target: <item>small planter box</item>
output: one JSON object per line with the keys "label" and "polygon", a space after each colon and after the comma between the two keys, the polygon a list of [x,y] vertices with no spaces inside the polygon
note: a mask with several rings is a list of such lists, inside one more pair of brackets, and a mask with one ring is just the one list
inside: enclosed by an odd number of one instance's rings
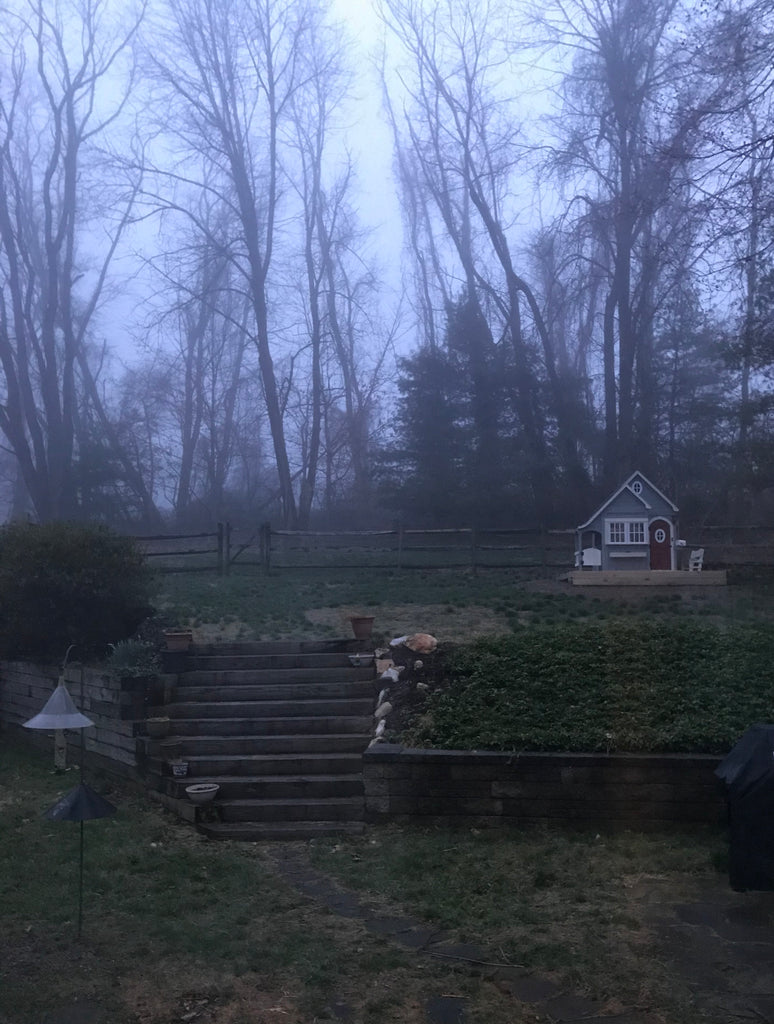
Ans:
{"label": "small planter box", "polygon": [[192,630],[164,630],[164,637],[166,650],[170,652],[183,652],[188,651],[193,642],[193,635]]}

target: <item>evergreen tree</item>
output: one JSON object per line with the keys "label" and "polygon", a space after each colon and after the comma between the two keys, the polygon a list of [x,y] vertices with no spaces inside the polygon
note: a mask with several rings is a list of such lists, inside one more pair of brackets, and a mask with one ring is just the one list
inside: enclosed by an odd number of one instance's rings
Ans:
{"label": "evergreen tree", "polygon": [[388,487],[390,504],[401,512],[407,522],[418,522],[434,526],[511,524],[532,506],[527,481],[527,459],[517,417],[512,407],[514,369],[505,347],[495,344],[487,321],[476,298],[464,294],[448,306],[444,347],[427,345],[402,363],[399,384],[403,400],[398,420],[399,435]]}

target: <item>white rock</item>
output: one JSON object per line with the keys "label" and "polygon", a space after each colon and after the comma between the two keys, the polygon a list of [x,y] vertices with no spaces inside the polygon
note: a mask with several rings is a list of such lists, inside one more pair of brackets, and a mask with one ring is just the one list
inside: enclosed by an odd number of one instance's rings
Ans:
{"label": "white rock", "polygon": [[409,638],[409,635],[404,635],[404,636],[396,638],[390,641],[390,647],[400,646],[406,643]]}
{"label": "white rock", "polygon": [[429,692],[430,688],[429,684],[421,681],[416,683],[416,689],[421,692],[425,693]]}
{"label": "white rock", "polygon": [[389,688],[385,688],[381,690],[377,700],[377,707],[382,704],[388,699],[389,695]]}
{"label": "white rock", "polygon": [[401,673],[404,670],[405,666],[399,666],[390,668],[383,672],[379,678],[383,682],[397,683]]}
{"label": "white rock", "polygon": [[379,705],[374,713],[374,718],[378,719],[384,719],[393,709],[393,705],[389,702],[385,701]]}
{"label": "white rock", "polygon": [[413,667],[415,671],[420,671],[424,668],[424,664],[422,660],[418,659],[414,663]]}
{"label": "white rock", "polygon": [[375,736],[379,737],[383,735],[386,727],[386,722],[383,718],[378,724],[375,731]]}

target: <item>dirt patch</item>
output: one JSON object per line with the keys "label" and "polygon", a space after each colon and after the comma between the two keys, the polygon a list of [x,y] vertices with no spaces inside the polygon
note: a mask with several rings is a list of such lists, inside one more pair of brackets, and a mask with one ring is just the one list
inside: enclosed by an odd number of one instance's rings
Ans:
{"label": "dirt patch", "polygon": [[283,1022],[300,1020],[303,1016],[287,991],[268,991],[260,975],[250,972],[237,978],[208,977],[199,972],[195,975],[181,976],[167,972],[155,979],[144,977],[129,977],[121,983],[122,995],[127,1008],[138,1024],[157,1024],[162,1021],[186,1022],[186,1024],[240,1024],[244,1021]]}
{"label": "dirt patch", "polygon": [[214,623],[199,623],[193,627],[194,643],[226,643],[252,639],[252,631],[248,625],[239,621],[222,621]]}
{"label": "dirt patch", "polygon": [[[419,632],[431,633],[441,643],[469,641],[480,635],[511,633],[512,629],[506,617],[484,606],[453,607],[436,604],[421,604],[385,605],[369,608],[369,614],[374,613],[374,634],[387,640]],[[338,608],[322,608],[308,610],[304,615],[311,624],[331,630],[337,635],[348,636],[352,633],[349,622],[351,611]]]}

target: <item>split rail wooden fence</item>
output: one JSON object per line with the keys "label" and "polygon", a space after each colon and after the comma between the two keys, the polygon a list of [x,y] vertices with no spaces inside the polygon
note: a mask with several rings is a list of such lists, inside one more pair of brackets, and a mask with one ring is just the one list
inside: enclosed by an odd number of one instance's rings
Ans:
{"label": "split rail wooden fence", "polygon": [[139,536],[133,538],[153,569],[161,573],[175,573],[213,571],[220,575],[228,574],[232,560],[231,543],[231,525],[227,523],[218,523],[215,531],[195,533],[163,534]]}
{"label": "split rail wooden fence", "polygon": [[386,530],[349,532],[339,531],[298,531],[276,530],[265,524],[260,530],[259,563],[264,570],[301,568],[310,569],[344,568],[405,569],[446,569],[513,568],[552,572],[573,566],[574,531],[521,529],[477,530],[473,528],[411,529],[401,526]]}
{"label": "split rail wooden fence", "polygon": [[[535,576],[554,576],[574,566],[575,530],[547,530],[522,528],[478,530],[473,528],[413,529],[402,526],[381,530],[359,531],[295,531],[275,529],[268,524],[249,530],[235,528],[223,521],[213,532],[164,534],[134,538],[156,571],[166,573],[209,571],[226,576],[233,567],[263,571],[341,569],[427,570],[442,569],[517,569]],[[774,570],[774,527],[701,526],[685,530],[686,544],[679,552],[679,566],[685,569],[691,548],[705,548],[705,567],[771,575]]]}

